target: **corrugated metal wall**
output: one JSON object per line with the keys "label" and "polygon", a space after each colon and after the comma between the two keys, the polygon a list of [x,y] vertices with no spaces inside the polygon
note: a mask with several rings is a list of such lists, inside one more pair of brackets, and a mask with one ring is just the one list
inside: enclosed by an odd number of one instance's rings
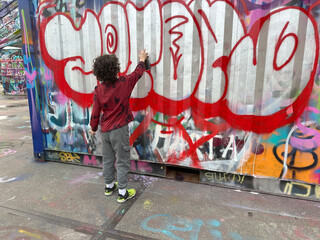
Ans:
{"label": "corrugated metal wall", "polygon": [[[84,164],[97,164],[91,157],[101,155],[101,143],[99,134],[95,139],[88,134],[93,90],[97,82],[92,73],[92,61],[96,56],[106,53],[116,53],[121,63],[121,74],[132,72],[137,63],[139,50],[145,48],[149,53],[152,67],[136,85],[131,100],[135,121],[130,124],[132,151],[132,159],[232,173],[238,173],[256,177],[292,179],[315,184],[320,184],[320,165],[318,158],[320,152],[319,113],[319,75],[318,71],[319,45],[319,6],[317,1],[301,1],[279,0],[263,2],[259,0],[217,1],[81,1],[75,0],[35,1],[20,2],[23,23],[25,60],[31,107],[37,109],[41,120],[33,120],[33,131],[36,136],[36,125],[40,123],[43,140],[34,139],[35,143],[42,141],[44,151],[52,150],[68,153],[60,155],[65,161],[78,163],[77,153],[87,154],[91,160],[80,162]],[[31,115],[37,117],[31,109]]]}

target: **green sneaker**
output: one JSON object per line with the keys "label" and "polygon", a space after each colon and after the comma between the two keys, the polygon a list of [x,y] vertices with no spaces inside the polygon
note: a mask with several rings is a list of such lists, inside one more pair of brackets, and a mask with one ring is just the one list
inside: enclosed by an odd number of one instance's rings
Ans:
{"label": "green sneaker", "polygon": [[118,193],[118,197],[117,202],[119,203],[123,203],[132,198],[136,195],[136,190],[134,189],[127,189],[126,194],[124,196],[119,194]]}
{"label": "green sneaker", "polygon": [[116,191],[118,188],[118,182],[115,182],[114,186],[112,187],[114,188],[109,188],[105,187],[105,195],[108,196],[112,195],[114,191]]}

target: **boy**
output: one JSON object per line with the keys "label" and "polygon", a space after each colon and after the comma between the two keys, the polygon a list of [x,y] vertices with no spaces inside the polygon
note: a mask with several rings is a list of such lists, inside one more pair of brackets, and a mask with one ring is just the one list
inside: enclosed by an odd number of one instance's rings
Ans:
{"label": "boy", "polygon": [[[101,84],[95,87],[93,107],[90,123],[91,128],[90,133],[94,135],[98,128],[101,109],[103,113],[100,124],[101,128],[102,142],[103,174],[106,185],[105,190],[105,195],[110,196],[115,190],[119,189],[117,202],[122,203],[135,196],[137,190],[133,189],[127,189],[128,179],[128,173],[130,169],[130,156],[129,133],[128,123],[134,120],[129,103],[132,90],[145,71],[145,61],[148,57],[148,53],[143,49],[139,55],[140,61],[134,71],[129,75],[118,77],[120,70],[120,65],[117,57],[113,54],[108,54],[95,58],[93,66],[93,73]],[[115,162],[117,156],[117,183],[114,179]]]}

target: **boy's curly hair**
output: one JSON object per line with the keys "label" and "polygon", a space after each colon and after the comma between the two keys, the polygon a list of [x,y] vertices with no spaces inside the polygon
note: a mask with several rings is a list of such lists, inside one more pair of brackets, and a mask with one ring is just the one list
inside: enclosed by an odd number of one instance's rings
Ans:
{"label": "boy's curly hair", "polygon": [[105,54],[94,59],[93,64],[93,73],[96,77],[98,81],[103,82],[112,82],[116,81],[118,73],[120,72],[120,64],[118,59],[116,55],[114,54]]}

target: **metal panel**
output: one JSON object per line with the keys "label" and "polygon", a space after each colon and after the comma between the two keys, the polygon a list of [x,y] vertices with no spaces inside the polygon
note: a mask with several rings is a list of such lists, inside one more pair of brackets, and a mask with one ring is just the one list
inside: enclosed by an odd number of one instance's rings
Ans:
{"label": "metal panel", "polygon": [[146,48],[150,55],[152,69],[146,72],[133,91],[131,105],[136,119],[130,124],[132,151],[132,159],[219,172],[236,173],[252,177],[277,178],[301,181],[311,184],[320,184],[320,165],[318,161],[320,137],[318,127],[319,115],[319,78],[318,74],[319,46],[318,32],[319,8],[317,4],[307,5],[300,1],[272,1],[267,4],[261,1],[153,1],[77,1],[73,0],[39,1],[29,1],[30,9],[25,9],[25,4],[20,4],[20,11],[24,11],[32,26],[23,25],[26,60],[30,49],[34,48],[33,72],[30,72],[30,64],[26,63],[27,73],[38,82],[35,86],[29,85],[29,94],[35,94],[31,108],[40,114],[45,150],[79,153],[101,156],[101,143],[99,133],[95,138],[89,135],[89,122],[94,88],[97,83],[91,71],[92,61],[96,56],[107,53],[116,53],[121,63],[121,74],[131,73],[137,63],[139,50]]}

